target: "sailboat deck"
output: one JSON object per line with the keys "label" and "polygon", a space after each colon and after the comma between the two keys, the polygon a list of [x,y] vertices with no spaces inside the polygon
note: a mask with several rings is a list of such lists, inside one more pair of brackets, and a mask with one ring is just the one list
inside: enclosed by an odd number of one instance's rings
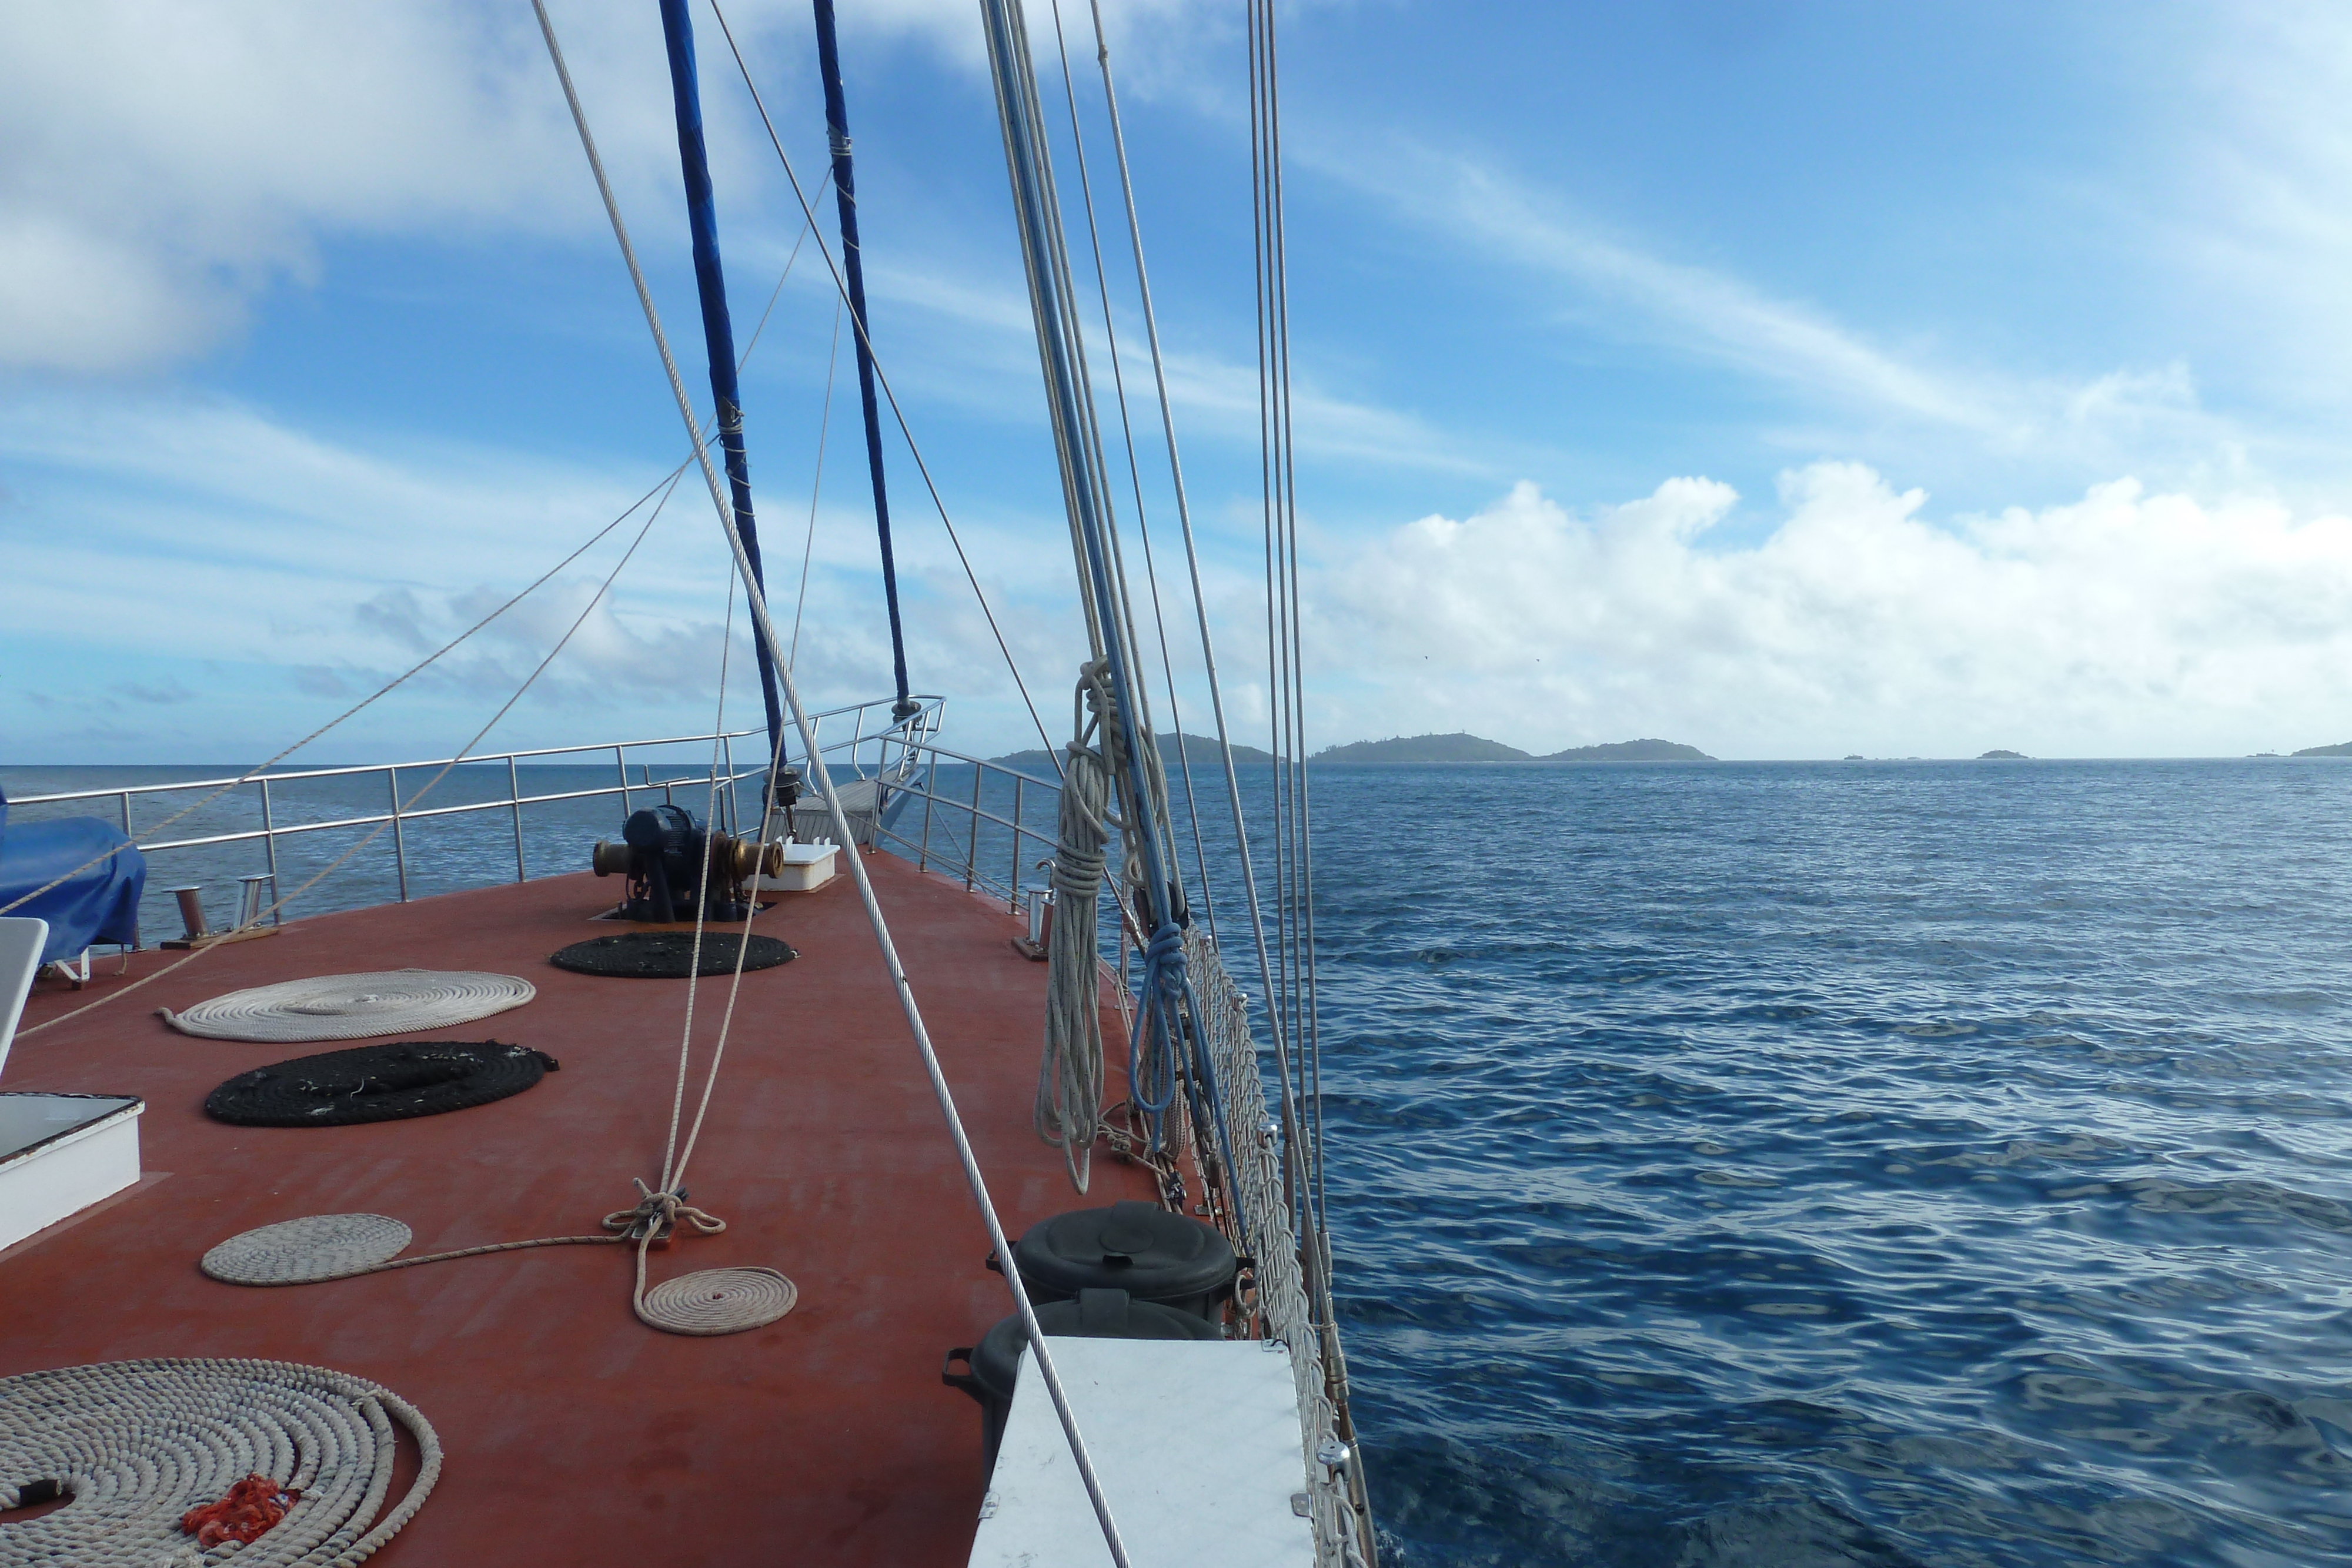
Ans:
{"label": "sailboat deck", "polygon": [[[1011,1308],[873,941],[849,880],[786,899],[754,926],[793,945],[797,961],[745,976],[728,1057],[687,1187],[730,1228],[653,1252],[651,1278],[728,1264],[775,1266],[798,1284],[799,1306],[776,1324],[728,1338],[682,1338],[650,1331],[633,1317],[625,1248],[563,1247],[467,1259],[332,1282],[267,1290],[221,1285],[198,1271],[199,1255],[232,1233],[304,1215],[372,1210],[413,1228],[412,1253],[595,1230],[602,1215],[634,1203],[631,1176],[656,1177],[675,1078],[687,984],[571,975],[545,961],[557,947],[616,927],[590,924],[614,887],[580,874],[298,921],[272,938],[224,946],[113,1006],[16,1043],[6,1087],[143,1095],[143,1181],[0,1256],[0,1374],[141,1356],[248,1356],[322,1364],[376,1380],[413,1402],[438,1429],[446,1466],[430,1501],[376,1560],[391,1563],[961,1563],[983,1494],[977,1409],[938,1380],[943,1351],[973,1341]],[[328,1047],[247,1044],[182,1037],[153,1015],[236,988],[299,977],[406,967],[516,973],[540,988],[524,1009],[414,1038],[515,1040],[556,1056],[562,1067],[522,1095],[444,1116],[335,1128],[236,1128],[204,1115],[205,1094],[236,1071]],[[1016,925],[999,909],[887,853],[865,856],[1007,1228],[1071,1207],[1152,1196],[1146,1172],[1100,1157],[1084,1198],[1029,1127],[1046,972],[1010,949]],[[127,983],[110,975],[79,995],[45,982],[26,1009],[26,1029]],[[698,1043],[713,1038],[727,984],[701,982]],[[134,956],[134,978],[180,955]]]}

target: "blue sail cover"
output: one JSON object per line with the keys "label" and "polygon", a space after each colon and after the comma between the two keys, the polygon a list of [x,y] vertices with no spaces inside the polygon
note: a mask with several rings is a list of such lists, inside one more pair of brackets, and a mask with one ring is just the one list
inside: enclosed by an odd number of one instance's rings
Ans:
{"label": "blue sail cover", "polygon": [[8,911],[11,916],[47,920],[50,931],[40,961],[75,957],[95,944],[135,944],[146,870],[142,854],[119,829],[94,818],[70,818],[9,824],[5,791],[0,791],[0,908],[61,877],[66,880]]}

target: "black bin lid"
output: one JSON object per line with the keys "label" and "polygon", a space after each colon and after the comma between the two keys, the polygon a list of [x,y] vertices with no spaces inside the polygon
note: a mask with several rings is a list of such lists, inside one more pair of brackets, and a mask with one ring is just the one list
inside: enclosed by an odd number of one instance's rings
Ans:
{"label": "black bin lid", "polygon": [[1024,1278],[1045,1290],[1066,1295],[1091,1289],[1118,1289],[1142,1301],[1169,1301],[1220,1292],[1233,1282],[1238,1263],[1232,1247],[1214,1228],[1146,1201],[1125,1200],[1106,1207],[1070,1211],[1031,1226],[1015,1245],[1013,1257]]}
{"label": "black bin lid", "polygon": [[[1135,1299],[1121,1290],[1086,1290],[1076,1300],[1039,1303],[1034,1308],[1041,1328],[1047,1336],[1153,1340],[1218,1340],[1223,1336],[1217,1326],[1195,1315]],[[1017,1312],[1000,1321],[985,1334],[970,1358],[973,1375],[986,1392],[998,1400],[1010,1401],[1014,1390],[1021,1355],[1028,1342],[1025,1326]]]}

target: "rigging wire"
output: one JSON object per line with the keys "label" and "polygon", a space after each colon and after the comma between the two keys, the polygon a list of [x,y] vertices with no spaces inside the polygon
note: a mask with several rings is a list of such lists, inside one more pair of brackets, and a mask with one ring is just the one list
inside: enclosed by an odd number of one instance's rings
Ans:
{"label": "rigging wire", "polygon": [[[1012,1249],[993,1204],[862,857],[852,852],[844,856],[975,1204],[998,1255],[1010,1259]],[[683,421],[690,434],[697,430],[697,419],[603,165],[543,0],[531,0],[544,41]],[[1024,1281],[1011,1269],[1005,1280],[1030,1340],[1030,1351],[1066,1436],[1116,1568],[1132,1567]],[[732,550],[756,630],[773,653],[779,642],[725,493],[705,451],[697,453],[719,521]],[[814,781],[824,800],[836,832],[846,846],[855,843],[845,810],[822,757],[788,666],[778,670],[779,685],[801,738]]]}
{"label": "rigging wire", "polygon": [[1284,1132],[1286,1174],[1297,1148],[1298,1110],[1289,1077],[1287,1016],[1284,994],[1273,982],[1274,970],[1249,831],[1246,825],[1200,569],[1199,557],[1168,391],[1163,357],[1140,237],[1139,223],[1099,0],[1089,0],[1093,23],[1146,332],[1151,353],[1157,394],[1210,694],[1255,955],[1264,983],[1261,991],[1276,1053],[1282,1092],[1278,1098]]}
{"label": "rigging wire", "polygon": [[[1287,758],[1277,756],[1277,826],[1287,828],[1276,854],[1277,875],[1284,882],[1285,967],[1292,989],[1291,1026],[1298,1046],[1299,1088],[1311,1118],[1310,1143],[1300,1162],[1309,1176],[1295,1195],[1302,1223],[1302,1263],[1339,1431],[1352,1442],[1353,1427],[1346,1396],[1348,1374],[1331,1294],[1319,1035],[1319,1000],[1314,922],[1311,801],[1305,751],[1304,639],[1287,302],[1287,269],[1276,23],[1273,0],[1249,0],[1253,154],[1261,304],[1260,360],[1269,596],[1270,676],[1276,685],[1276,738],[1291,742]],[[1345,1482],[1359,1511],[1366,1505],[1361,1465],[1350,1465]]]}
{"label": "rigging wire", "polygon": [[[852,313],[852,328],[873,358],[875,376],[932,501],[1047,755],[1060,773],[1059,759],[995,615],[982,587],[924,456],[862,321]],[[812,201],[797,176],[718,1],[711,0],[711,8],[805,219],[814,231],[815,222]],[[824,258],[840,298],[846,302],[847,289],[841,270],[821,232],[815,234],[819,254]]]}
{"label": "rigging wire", "polygon": [[[669,496],[682,477],[686,465],[682,464],[667,481],[667,488],[656,487],[661,490],[661,499],[647,517],[645,523],[607,577],[562,637],[509,697],[457,753],[442,766],[439,771],[404,803],[400,804],[393,818],[378,824],[341,854],[294,890],[279,897],[255,915],[256,923],[275,914],[337,870],[382,835],[384,831],[398,820],[400,813],[410,810],[426,797],[495,726],[499,723],[537,680],[554,658],[571,640],[609,591],[614,580],[634,555],[667,502]],[[17,1032],[20,1039],[68,1021],[114,1001],[195,962],[220,945],[210,944],[191,948],[185,956],[147,975],[77,1009],[28,1029]],[[478,622],[477,627],[461,635],[458,642],[478,628]],[[606,528],[600,531],[599,538],[615,525],[607,525]],[[393,685],[408,677],[404,675],[396,679]],[[572,559],[575,559],[579,551],[575,552]],[[518,601],[522,595],[517,594]]]}
{"label": "rigging wire", "polygon": [[[657,1192],[669,1193],[684,1179],[676,1157],[678,1132],[689,1069],[714,854],[709,831],[706,831],[698,883],[678,1062]],[[719,666],[705,821],[708,830],[715,830],[719,818],[719,780],[737,577],[730,563],[719,651]],[[723,1030],[717,1041],[706,1082],[703,1103],[706,1109],[727,1040]],[[736,971],[739,976],[749,945],[747,917],[745,940],[739,941]]]}
{"label": "rigging wire", "polygon": [[1286,248],[1280,163],[1279,99],[1276,78],[1275,20],[1271,0],[1249,0],[1254,209],[1257,256],[1264,528],[1266,559],[1269,683],[1275,698],[1269,718],[1276,754],[1274,848],[1278,932],[1276,972],[1265,977],[1286,990],[1291,1057],[1287,1067],[1308,1120],[1304,1145],[1290,1166],[1316,1318],[1327,1345],[1327,1364],[1340,1369],[1329,1290],[1329,1256],[1323,1196],[1319,1051],[1311,903],[1311,840],[1304,750],[1303,646],[1289,357]]}
{"label": "rigging wire", "polygon": [[[493,622],[583,555],[660,493],[667,505],[666,486],[673,487],[695,459],[691,454],[672,471],[548,570],[432,653],[324,724],[262,762],[147,829],[151,838],[230,791],[257,779],[394,691]],[[808,235],[814,232],[813,219],[806,219],[761,317],[738,360],[739,371],[749,361]],[[0,916],[50,891],[110,858],[117,851],[110,849],[0,907]],[[698,434],[698,441],[708,441],[709,430]],[[107,998],[89,1005],[96,1007]],[[171,967],[191,960],[182,959]]]}
{"label": "rigging wire", "polygon": [[[1102,249],[1059,0],[1050,0],[1091,254],[1094,260],[1097,292],[1102,303],[1106,344],[1111,366],[1121,434],[1133,489],[1139,536],[1144,554],[1145,572],[1185,794],[1203,913],[1213,937],[1215,931],[1214,905],[1193,787],[1150,530]],[[1181,857],[1171,855],[1181,880]]]}
{"label": "rigging wire", "polygon": [[[227,792],[255,779],[402,685],[492,623],[614,530],[668,485],[674,485],[693,459],[688,458],[609,522],[536,579],[446,643],[342,712],[278,753],[146,830],[153,836],[220,798]],[[111,857],[118,851],[110,849],[0,907],[1,916]]]}
{"label": "rigging wire", "polygon": [[[813,554],[814,531],[816,522],[829,427],[830,406],[836,380],[841,323],[844,307],[836,300],[824,397],[822,410],[804,546],[788,663],[796,660]],[[781,757],[771,767],[781,765]]]}
{"label": "rigging wire", "polygon": [[[697,899],[678,1065],[658,1192],[667,1194],[681,1188],[719,1076],[750,945],[751,924],[757,913],[756,887],[747,889],[746,905],[727,998],[695,1118],[682,1153],[677,1139],[691,1052],[714,852],[711,836],[706,831]],[[706,822],[714,826],[719,819],[719,791],[737,575],[730,562],[721,641]],[[773,772],[771,768],[766,787],[772,800]],[[731,798],[735,785],[730,772],[728,786]]]}
{"label": "rigging wire", "polygon": [[[805,240],[814,230],[811,223],[805,220],[759,320],[738,357],[738,371],[743,369],[767,324]],[[831,177],[829,171],[816,193],[820,201]]]}
{"label": "rigging wire", "polygon": [[1299,1010],[1306,1039],[1312,1126],[1313,1199],[1322,1247],[1327,1322],[1328,1318],[1329,1244],[1325,1196],[1325,1160],[1317,951],[1315,944],[1311,802],[1306,748],[1305,674],[1295,437],[1290,363],[1291,335],[1287,312],[1286,214],[1285,199],[1276,17],[1270,0],[1261,5],[1265,30],[1266,114],[1269,133],[1273,248],[1271,277],[1276,287],[1280,325],[1278,376],[1283,427],[1283,511],[1288,532],[1288,608],[1296,800],[1294,849],[1299,914],[1297,940],[1303,957],[1304,1000]]}

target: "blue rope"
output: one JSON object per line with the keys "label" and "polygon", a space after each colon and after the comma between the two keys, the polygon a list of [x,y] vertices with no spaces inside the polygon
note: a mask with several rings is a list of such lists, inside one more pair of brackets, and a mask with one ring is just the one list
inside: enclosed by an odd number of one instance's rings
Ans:
{"label": "blue rope", "polygon": [[[1183,1036],[1190,1034],[1193,1074],[1209,1109],[1228,1180],[1238,1189],[1239,1175],[1201,1006],[1190,977],[1181,927],[1171,919],[1156,927],[1145,948],[1139,996],[1144,1007],[1140,1026],[1130,1036],[1129,1082],[1132,1103],[1146,1114],[1151,1154],[1162,1149],[1161,1116],[1174,1100],[1176,1091],[1175,1053]],[[1163,1043],[1153,1094],[1146,1085],[1142,1064],[1154,1040]],[[1250,1251],[1246,1215],[1236,1203],[1234,1216],[1243,1231],[1243,1251]]]}
{"label": "blue rope", "polygon": [[[1148,1118],[1150,1153],[1159,1154],[1163,1143],[1160,1118],[1172,1103],[1176,1092],[1175,1055],[1177,1037],[1171,1009],[1182,1005],[1190,992],[1180,927],[1171,920],[1158,926],[1145,948],[1139,996],[1143,1005],[1139,1026],[1130,1033],[1129,1067],[1131,1101]],[[1153,1059],[1158,1070],[1147,1084],[1143,1062]],[[1156,1040],[1163,1048],[1155,1055],[1150,1048]]]}

